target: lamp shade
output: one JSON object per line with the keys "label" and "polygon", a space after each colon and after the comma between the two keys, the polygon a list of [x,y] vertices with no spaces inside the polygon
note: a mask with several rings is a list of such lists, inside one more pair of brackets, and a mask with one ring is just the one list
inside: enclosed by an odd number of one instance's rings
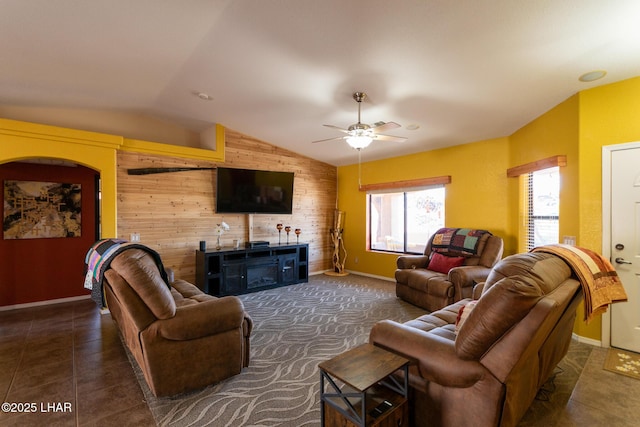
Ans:
{"label": "lamp shade", "polygon": [[350,136],[346,138],[347,143],[352,147],[356,149],[362,149],[367,147],[372,141],[372,137],[365,135],[356,135],[354,136]]}

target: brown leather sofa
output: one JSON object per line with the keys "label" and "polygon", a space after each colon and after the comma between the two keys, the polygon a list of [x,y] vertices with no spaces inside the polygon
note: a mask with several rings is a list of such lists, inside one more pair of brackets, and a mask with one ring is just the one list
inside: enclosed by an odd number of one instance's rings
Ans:
{"label": "brown leather sofa", "polygon": [[[439,251],[434,248],[434,240],[443,229],[435,233],[429,238],[423,255],[407,255],[398,257],[395,274],[396,282],[396,295],[404,300],[429,311],[435,311],[464,298],[470,298],[475,284],[485,281],[492,267],[502,258],[503,250],[503,239],[485,231],[478,240],[474,253],[453,248],[449,248],[445,251]],[[462,265],[449,269],[438,268],[439,272],[429,268],[434,264],[434,256],[444,260],[445,265],[451,261],[459,260]]]}
{"label": "brown leather sofa", "polygon": [[[570,344],[577,306],[583,298],[582,288],[569,267],[562,259],[552,254],[536,252],[508,256],[495,266],[484,284],[479,284],[474,292],[477,301],[469,306],[473,299],[464,299],[443,309],[402,324],[387,320],[379,322],[370,331],[370,342],[405,356],[412,360],[409,376],[412,418],[414,426],[515,426],[527,410],[540,388],[566,353]],[[456,323],[461,307],[465,307],[461,317],[465,319],[456,333]]]}
{"label": "brown leather sofa", "polygon": [[137,248],[126,250],[114,257],[104,275],[104,295],[111,314],[119,328],[126,344],[138,363],[151,390],[157,396],[169,396],[201,388],[240,373],[249,363],[249,340],[253,322],[244,310],[242,302],[235,296],[218,298],[205,294],[192,284],[182,280],[174,281],[169,287],[162,279],[159,269],[149,252]]}

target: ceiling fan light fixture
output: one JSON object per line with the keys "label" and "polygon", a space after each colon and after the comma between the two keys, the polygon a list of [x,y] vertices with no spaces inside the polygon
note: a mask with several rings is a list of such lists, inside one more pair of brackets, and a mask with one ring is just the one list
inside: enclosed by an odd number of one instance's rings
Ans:
{"label": "ceiling fan light fixture", "polygon": [[333,138],[314,141],[313,142],[320,142],[338,140],[345,140],[349,146],[359,151],[369,146],[374,139],[378,140],[402,142],[408,138],[402,137],[397,137],[378,133],[391,129],[399,128],[401,126],[394,122],[375,122],[373,126],[361,122],[361,102],[367,95],[363,92],[356,92],[352,95],[358,106],[358,122],[351,125],[346,129],[331,125],[324,124],[324,126],[336,129],[347,134],[347,136]]}
{"label": "ceiling fan light fixture", "polygon": [[345,138],[347,142],[352,148],[360,150],[369,146],[373,139],[371,136],[363,135],[357,135],[353,136],[349,136]]}

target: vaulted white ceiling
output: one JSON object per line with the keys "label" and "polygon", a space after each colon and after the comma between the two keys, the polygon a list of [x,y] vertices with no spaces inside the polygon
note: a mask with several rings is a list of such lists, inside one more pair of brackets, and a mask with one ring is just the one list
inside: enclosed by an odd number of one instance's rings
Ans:
{"label": "vaulted white ceiling", "polygon": [[[356,163],[358,154],[343,141],[311,144],[315,141],[342,135],[322,124],[347,127],[357,121],[357,106],[351,93],[362,90],[369,96],[362,105],[362,123],[395,121],[402,127],[385,133],[409,138],[403,143],[375,141],[361,153],[366,161],[508,135],[578,91],[640,75],[640,2],[636,0],[407,0],[399,1],[377,0],[182,0],[0,0],[0,106],[75,108],[135,112],[171,122],[200,133],[215,122],[298,153],[336,165]],[[604,79],[589,83],[579,82],[579,75],[599,68],[608,71]],[[209,94],[213,100],[202,100],[196,93]]]}

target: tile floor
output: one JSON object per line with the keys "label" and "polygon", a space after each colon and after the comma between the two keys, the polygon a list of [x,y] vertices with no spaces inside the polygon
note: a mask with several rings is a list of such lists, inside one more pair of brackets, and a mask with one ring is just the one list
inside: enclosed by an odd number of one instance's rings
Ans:
{"label": "tile floor", "polygon": [[569,402],[559,413],[558,421],[555,426],[565,426],[596,427],[600,426],[635,427],[640,426],[640,380],[635,379],[608,371],[603,369],[608,350],[603,348],[594,348],[571,395]]}
{"label": "tile floor", "polygon": [[0,312],[0,390],[3,396],[3,402],[28,403],[35,412],[12,413],[0,412],[0,425],[5,426],[134,426],[154,426],[154,421],[119,338],[117,329],[110,316],[101,314],[92,300],[86,300],[8,311]]}
{"label": "tile floor", "polygon": [[[0,412],[0,426],[154,426],[154,421],[118,336],[117,330],[109,315],[101,315],[93,302],[86,300],[0,312],[0,390],[3,395],[3,402],[28,403],[32,413]],[[640,425],[640,381],[603,370],[606,348],[588,348],[585,356],[586,364],[575,385],[563,391],[561,381],[554,393],[559,398],[564,392],[566,399],[558,398],[559,405],[540,405],[523,419],[522,426],[575,426],[588,427],[604,426],[628,427]]]}
{"label": "tile floor", "polygon": [[555,379],[546,383],[517,427],[568,427],[572,426],[589,427],[611,426],[622,427],[640,426],[640,380],[635,379],[602,369],[609,349],[589,345],[573,340],[567,354],[554,371]]}

